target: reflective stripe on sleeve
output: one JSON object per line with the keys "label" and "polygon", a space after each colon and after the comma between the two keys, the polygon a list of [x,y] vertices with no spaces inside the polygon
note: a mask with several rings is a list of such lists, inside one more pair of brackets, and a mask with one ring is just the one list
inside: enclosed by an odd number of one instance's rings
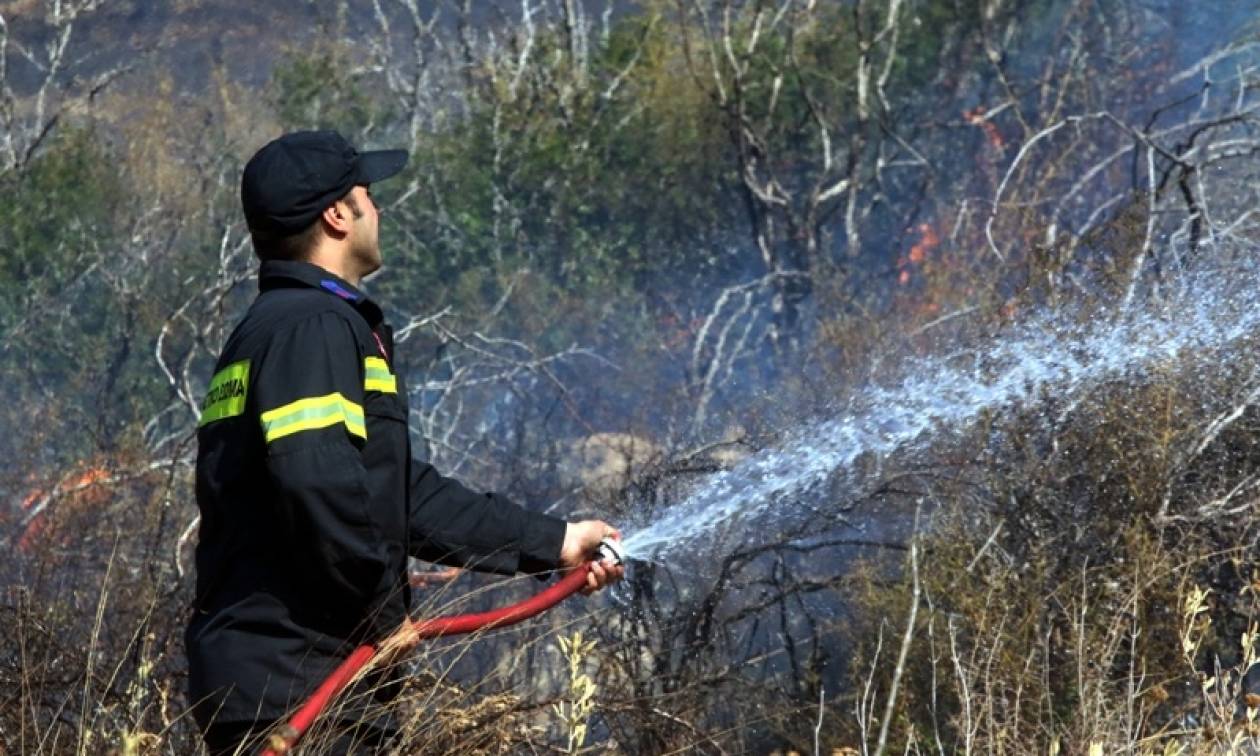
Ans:
{"label": "reflective stripe on sleeve", "polygon": [[366,429],[362,407],[345,399],[338,391],[324,396],[305,398],[262,413],[261,420],[266,442],[270,443],[280,438],[299,432],[324,428],[340,423],[344,424],[348,432],[366,440]]}
{"label": "reflective stripe on sleeve", "polygon": [[245,408],[250,361],[246,359],[228,365],[213,376],[203,402],[201,414],[198,425],[203,426],[209,423],[242,414]]}
{"label": "reflective stripe on sleeve", "polygon": [[365,374],[364,387],[366,391],[374,391],[393,394],[397,394],[396,376],[390,372],[387,362],[379,357],[366,357],[364,365]]}

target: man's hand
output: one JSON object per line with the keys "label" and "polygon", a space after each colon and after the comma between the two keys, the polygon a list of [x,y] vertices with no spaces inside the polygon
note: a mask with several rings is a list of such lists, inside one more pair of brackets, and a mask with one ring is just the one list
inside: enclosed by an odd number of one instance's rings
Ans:
{"label": "man's hand", "polygon": [[[621,539],[617,530],[603,521],[595,520],[588,520],[574,523],[568,523],[560,557],[562,567],[567,571],[580,568],[595,557],[600,541],[607,537]],[[581,591],[585,596],[623,579],[624,575],[624,566],[603,562],[597,562],[592,565],[587,577],[586,587]]]}

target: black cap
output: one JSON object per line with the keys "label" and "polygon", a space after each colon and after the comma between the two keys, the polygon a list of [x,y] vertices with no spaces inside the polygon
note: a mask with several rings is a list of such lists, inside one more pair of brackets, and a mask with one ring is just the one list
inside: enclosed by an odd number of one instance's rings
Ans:
{"label": "black cap", "polygon": [[409,154],[403,150],[360,152],[336,131],[302,131],[283,135],[264,146],[246,164],[242,178],[241,199],[248,226],[252,229],[283,235],[296,233],[305,229],[329,206],[349,192],[354,186],[371,184],[397,174],[405,165]]}

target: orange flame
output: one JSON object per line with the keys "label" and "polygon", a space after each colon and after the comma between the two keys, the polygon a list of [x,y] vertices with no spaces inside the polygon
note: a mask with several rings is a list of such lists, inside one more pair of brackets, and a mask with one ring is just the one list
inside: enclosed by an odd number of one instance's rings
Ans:
{"label": "orange flame", "polygon": [[[54,487],[54,492],[76,494],[82,490],[101,482],[109,476],[108,470],[98,467],[91,468],[76,476],[72,475],[68,477]],[[34,489],[23,499],[21,505],[22,509],[28,509],[49,494],[45,489]]]}
{"label": "orange flame", "polygon": [[898,281],[901,286],[907,285],[912,277],[911,270],[912,266],[919,266],[926,262],[930,253],[940,245],[941,239],[933,226],[928,223],[921,223],[916,228],[920,236],[918,241],[912,245],[907,254],[899,259],[897,264],[899,269]]}
{"label": "orange flame", "polygon": [[982,105],[972,109],[963,111],[962,116],[967,123],[980,127],[984,132],[990,144],[997,150],[1002,151],[1005,146],[1005,141],[995,124],[985,116],[985,109]]}
{"label": "orange flame", "polygon": [[908,254],[908,258],[911,263],[918,264],[922,264],[926,259],[929,252],[935,249],[939,245],[941,240],[933,227],[930,224],[924,223],[917,226],[921,236],[919,242],[912,246]]}
{"label": "orange flame", "polygon": [[[105,489],[97,487],[106,482],[110,474],[108,470],[102,467],[91,467],[81,473],[71,474],[55,485],[51,490],[39,488],[34,489],[23,498],[20,505],[22,511],[36,509],[36,505],[42,503],[45,507],[50,496],[56,495],[65,497],[66,502],[70,507],[95,506],[104,503],[107,499]],[[42,534],[47,526],[47,509],[34,512],[18,541],[18,549],[28,550]]]}

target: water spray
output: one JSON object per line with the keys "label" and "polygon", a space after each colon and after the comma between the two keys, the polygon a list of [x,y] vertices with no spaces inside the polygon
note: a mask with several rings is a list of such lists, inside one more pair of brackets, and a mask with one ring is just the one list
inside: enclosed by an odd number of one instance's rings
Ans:
{"label": "water spray", "polygon": [[[409,648],[420,640],[504,627],[529,619],[553,607],[582,588],[593,565],[599,561],[621,566],[626,560],[626,549],[614,538],[605,538],[600,543],[592,560],[571,572],[554,585],[523,601],[491,611],[421,620],[413,623],[415,632],[402,649]],[[335,698],[377,654],[382,648],[376,644],[364,644],[356,649],[334,670],[290,719],[271,733],[260,753],[264,756],[280,756],[289,752]]]}
{"label": "water spray", "polygon": [[622,523],[632,533],[623,544],[638,560],[672,562],[664,554],[715,542],[715,529],[745,533],[766,523],[808,513],[820,487],[844,475],[857,481],[860,459],[869,454],[878,459],[915,453],[966,431],[988,414],[1038,406],[1047,395],[1061,399],[1064,412],[1087,400],[1094,388],[1109,381],[1138,381],[1145,372],[1170,364],[1211,374],[1221,362],[1223,350],[1245,348],[1260,330],[1260,264],[1241,260],[1224,269],[1209,267],[1167,283],[1160,296],[1138,306],[1104,309],[1083,318],[1064,311],[1030,313],[996,337],[956,346],[950,353],[907,359],[899,367],[896,377],[858,387],[829,415],[799,423],[778,445],[754,452],[731,467],[707,476],[648,521]]}

